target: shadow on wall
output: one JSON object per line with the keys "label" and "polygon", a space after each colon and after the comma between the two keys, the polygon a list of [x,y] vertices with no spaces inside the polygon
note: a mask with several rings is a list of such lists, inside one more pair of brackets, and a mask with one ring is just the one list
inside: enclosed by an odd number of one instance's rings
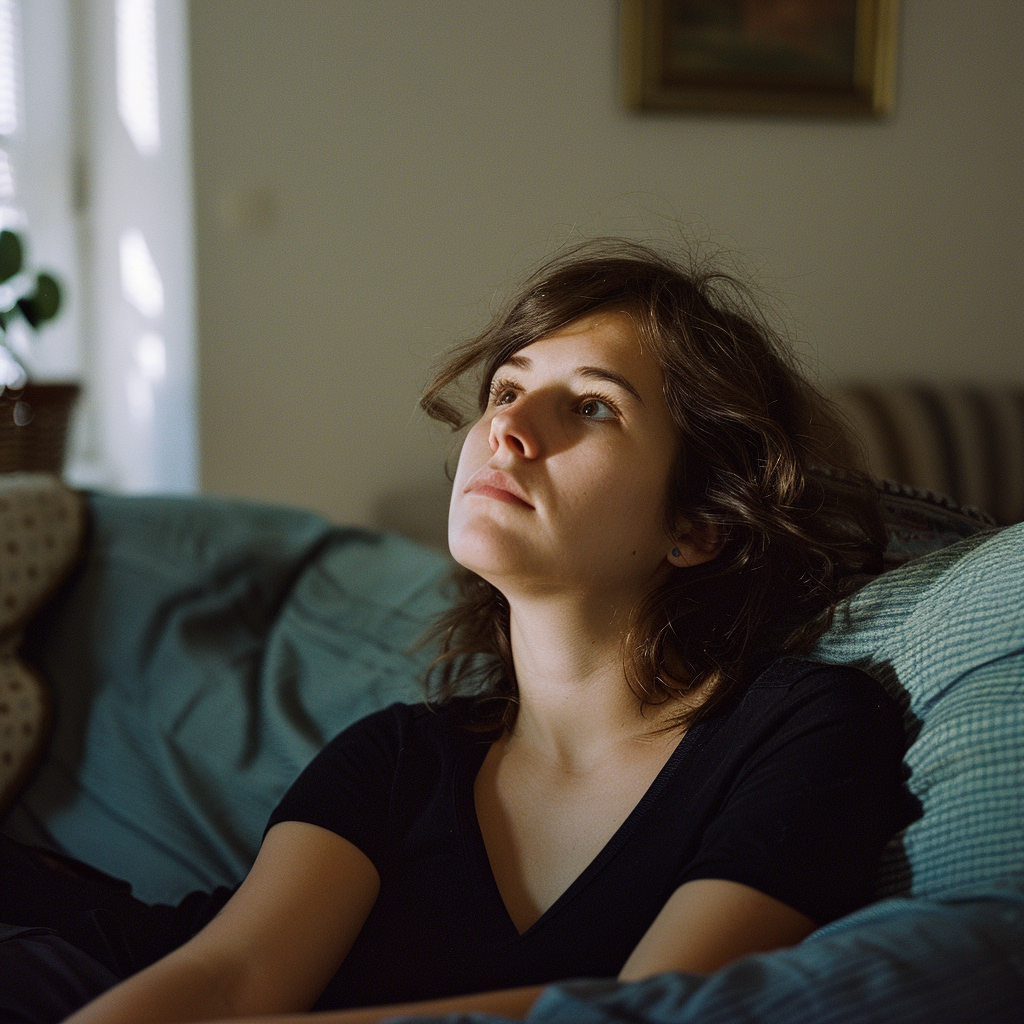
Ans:
{"label": "shadow on wall", "polygon": [[404,486],[386,492],[376,500],[371,510],[371,523],[375,529],[397,533],[448,555],[447,534],[447,525],[451,488],[450,482]]}

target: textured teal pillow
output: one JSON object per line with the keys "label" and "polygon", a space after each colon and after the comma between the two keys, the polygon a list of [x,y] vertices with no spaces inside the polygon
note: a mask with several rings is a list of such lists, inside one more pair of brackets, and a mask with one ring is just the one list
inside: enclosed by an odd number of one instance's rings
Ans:
{"label": "textured teal pillow", "polygon": [[33,624],[23,651],[54,685],[57,716],[51,749],[21,805],[70,854],[132,882],[137,896],[150,901],[176,899],[190,890],[239,881],[255,855],[268,815],[286,788],[324,742],[349,723],[398,699],[416,700],[428,652],[408,653],[423,629],[446,605],[438,584],[450,564],[445,557],[398,537],[337,528],[310,512],[209,498],[136,498],[90,495],[91,533],[83,566]]}
{"label": "textured teal pillow", "polygon": [[904,761],[910,770],[909,786],[924,811],[884,852],[878,897],[900,894],[931,895],[958,885],[985,884],[1024,869],[1024,523],[996,532],[981,533],[877,578],[838,609],[834,625],[811,654],[823,661],[860,664],[905,702],[910,745]]}

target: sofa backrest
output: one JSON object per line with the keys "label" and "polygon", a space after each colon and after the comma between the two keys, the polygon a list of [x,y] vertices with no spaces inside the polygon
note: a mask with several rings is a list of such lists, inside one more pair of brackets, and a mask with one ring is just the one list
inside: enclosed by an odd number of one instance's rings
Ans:
{"label": "sofa backrest", "polygon": [[1024,386],[939,386],[904,380],[887,384],[849,383],[830,392],[864,442],[870,470],[877,478],[886,478],[947,495],[960,504],[979,507],[992,514],[1004,526],[1024,520]]}
{"label": "sofa backrest", "polygon": [[[312,513],[210,498],[140,498],[92,494],[88,497],[91,525],[84,561],[30,628],[23,651],[55,687],[57,712],[52,746],[21,805],[65,850],[133,883],[141,899],[173,900],[194,888],[238,881],[254,857],[267,816],[289,783],[326,740],[357,718],[397,700],[417,700],[430,649],[412,649],[423,628],[447,606],[448,558],[399,537],[337,528]],[[987,534],[976,517],[898,492],[904,533],[893,533],[893,562],[920,552],[921,537],[907,525],[922,516],[933,547],[966,538],[877,578],[839,609],[834,626],[815,649],[817,658],[863,664],[897,692],[907,708],[909,784],[926,811],[888,851],[879,893],[928,892],[954,879],[983,880],[1001,873],[1024,850],[1021,765],[1024,526]]]}

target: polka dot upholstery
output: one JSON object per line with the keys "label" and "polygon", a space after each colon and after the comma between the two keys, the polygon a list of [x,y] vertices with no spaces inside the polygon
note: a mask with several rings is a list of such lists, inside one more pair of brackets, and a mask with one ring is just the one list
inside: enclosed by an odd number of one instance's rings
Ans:
{"label": "polka dot upholstery", "polygon": [[83,512],[79,496],[53,476],[42,474],[0,474],[0,812],[11,802],[33,767],[48,736],[50,701],[45,682],[17,656],[23,626],[62,580],[79,551],[83,528]]}

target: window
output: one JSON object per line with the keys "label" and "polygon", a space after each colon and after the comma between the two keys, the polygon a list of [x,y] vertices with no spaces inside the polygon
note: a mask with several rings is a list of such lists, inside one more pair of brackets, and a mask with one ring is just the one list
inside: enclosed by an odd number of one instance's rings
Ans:
{"label": "window", "polygon": [[54,325],[43,330],[33,347],[31,369],[37,379],[79,379],[84,388],[68,474],[71,481],[129,491],[192,491],[197,485],[194,379],[194,275],[189,122],[186,0],[0,0],[0,217],[25,225],[33,264],[54,269],[63,282],[68,302]]}

